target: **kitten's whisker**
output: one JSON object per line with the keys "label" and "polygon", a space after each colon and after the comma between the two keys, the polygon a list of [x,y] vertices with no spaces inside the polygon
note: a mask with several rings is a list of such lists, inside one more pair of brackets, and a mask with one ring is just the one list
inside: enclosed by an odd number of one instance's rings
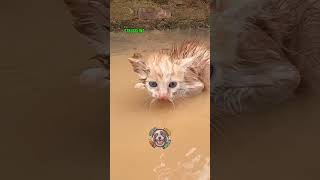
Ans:
{"label": "kitten's whisker", "polygon": [[144,105],[145,107],[150,106],[150,101],[153,99],[151,98],[148,96],[149,97],[145,97],[144,100]]}
{"label": "kitten's whisker", "polygon": [[158,99],[152,99],[149,104],[149,112],[151,108],[153,103]]}
{"label": "kitten's whisker", "polygon": [[171,104],[172,104],[173,108],[174,111],[175,109],[175,105],[173,99],[168,99]]}

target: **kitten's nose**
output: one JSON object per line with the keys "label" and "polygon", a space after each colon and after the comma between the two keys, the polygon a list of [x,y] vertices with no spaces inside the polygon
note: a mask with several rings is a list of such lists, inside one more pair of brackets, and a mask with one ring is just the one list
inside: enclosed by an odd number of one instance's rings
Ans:
{"label": "kitten's nose", "polygon": [[165,95],[160,95],[158,99],[161,100],[168,100],[168,97]]}

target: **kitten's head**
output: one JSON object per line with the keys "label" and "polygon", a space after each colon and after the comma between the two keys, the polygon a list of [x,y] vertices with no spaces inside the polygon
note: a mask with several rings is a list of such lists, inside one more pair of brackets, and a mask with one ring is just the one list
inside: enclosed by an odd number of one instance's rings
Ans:
{"label": "kitten's head", "polygon": [[130,58],[128,59],[132,65],[134,73],[135,71],[139,75],[141,82],[135,85],[136,88],[147,89],[150,95],[154,98],[160,100],[172,100],[176,98],[184,95],[186,88],[184,84],[185,74],[187,68],[190,64],[192,60],[188,60],[182,61],[185,63],[177,64],[171,61],[168,56],[162,55],[161,57],[153,56],[149,58],[146,62],[140,59]]}

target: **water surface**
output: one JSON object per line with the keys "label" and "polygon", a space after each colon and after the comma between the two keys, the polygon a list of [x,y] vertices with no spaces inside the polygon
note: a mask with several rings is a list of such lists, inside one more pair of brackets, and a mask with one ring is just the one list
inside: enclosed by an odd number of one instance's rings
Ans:
{"label": "water surface", "polygon": [[[134,86],[138,79],[138,77],[132,70],[127,58],[132,56],[136,52],[142,53],[143,55],[162,48],[170,48],[172,43],[181,41],[187,39],[197,38],[209,42],[209,33],[206,31],[176,31],[172,32],[168,31],[153,31],[139,34],[111,33],[111,87],[110,92],[111,102],[111,141],[110,145],[111,155],[111,180],[118,180],[128,179],[133,180],[148,180],[157,179],[166,180],[186,179],[207,180],[209,174],[208,170],[210,153],[210,130],[209,126],[210,110],[210,103],[209,94],[205,93],[195,97],[185,99],[175,103],[177,109],[173,110],[171,104],[162,104],[156,103],[149,110],[148,106],[150,99],[145,91],[134,89]],[[166,127],[172,132],[172,143],[166,150],[154,149],[148,144],[148,131],[154,127]]]}

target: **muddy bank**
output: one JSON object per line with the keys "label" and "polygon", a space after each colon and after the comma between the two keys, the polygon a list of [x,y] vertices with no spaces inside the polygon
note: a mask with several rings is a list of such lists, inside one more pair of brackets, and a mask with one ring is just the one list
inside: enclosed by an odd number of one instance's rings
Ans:
{"label": "muddy bank", "polygon": [[136,0],[132,1],[124,0],[112,0],[111,3],[111,31],[120,31],[126,28],[142,28],[146,30],[155,30],[174,29],[178,28],[182,29],[195,28],[209,28],[209,16],[210,12],[209,1],[205,0],[196,1],[188,0],[184,1],[178,0],[144,0],[140,1]]}

